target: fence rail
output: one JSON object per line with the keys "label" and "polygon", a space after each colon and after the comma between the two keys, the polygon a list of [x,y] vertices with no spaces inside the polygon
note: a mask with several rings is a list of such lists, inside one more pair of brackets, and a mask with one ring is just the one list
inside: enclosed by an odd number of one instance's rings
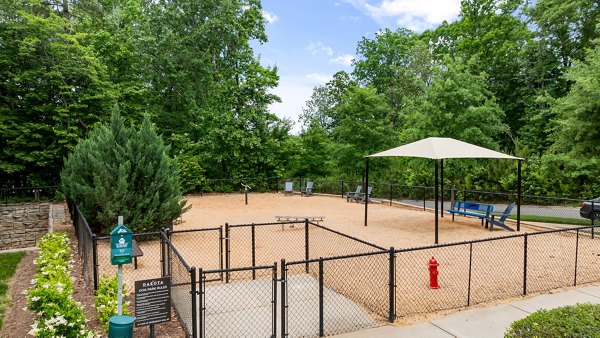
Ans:
{"label": "fence rail", "polygon": [[37,186],[35,187],[0,187],[0,203],[4,203],[5,206],[11,203],[19,203],[35,201],[51,201],[56,197],[56,193],[59,187],[57,186]]}
{"label": "fence rail", "polygon": [[[204,191],[213,192],[243,192],[242,183],[251,186],[251,192],[279,191],[284,189],[285,182],[293,182],[294,191],[299,191],[305,187],[307,182],[313,182],[313,192],[317,193],[344,196],[356,190],[357,186],[362,186],[363,182],[359,180],[329,180],[317,179],[268,177],[266,178],[207,179],[205,179],[200,191],[201,195]],[[567,198],[524,194],[521,197],[521,208],[513,208],[511,218],[516,218],[516,213],[520,213],[521,221],[529,221],[553,224],[558,224],[563,227],[573,225],[594,225],[595,219],[589,217],[585,218],[579,214],[579,208],[586,199]],[[395,203],[411,204],[424,210],[434,208],[434,187],[426,186],[412,186],[389,182],[370,182],[369,185],[373,187],[372,198],[391,205]],[[460,200],[482,203],[493,204],[496,212],[501,212],[512,202],[517,200],[517,193],[483,191],[456,187],[445,187],[440,191],[442,210],[451,210],[451,201]]]}

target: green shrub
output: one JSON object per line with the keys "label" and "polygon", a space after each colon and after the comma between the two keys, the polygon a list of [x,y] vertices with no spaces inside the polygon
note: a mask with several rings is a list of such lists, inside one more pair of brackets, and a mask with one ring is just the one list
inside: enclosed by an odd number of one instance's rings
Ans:
{"label": "green shrub", "polygon": [[35,321],[29,333],[36,337],[72,337],[76,338],[85,337],[95,337],[95,333],[91,330],[85,328],[86,320],[82,305],[72,298],[74,288],[70,273],[72,265],[68,236],[64,233],[55,232],[47,234],[39,241],[38,246],[40,248],[39,255],[35,262],[37,266],[35,277],[32,281],[33,286],[27,291],[27,308],[35,314]]}
{"label": "green shrub", "polygon": [[[95,293],[95,307],[97,312],[96,317],[102,325],[105,332],[108,332],[109,321],[110,317],[117,315],[118,291],[117,289],[118,285],[118,281],[116,276],[112,277],[104,276],[100,279],[98,289]],[[129,313],[126,302],[123,302],[122,307],[122,315],[128,315]],[[123,283],[123,297],[126,296],[125,286]]]}
{"label": "green shrub", "polygon": [[546,337],[600,337],[600,305],[588,304],[579,304],[572,306],[566,306],[548,310],[540,310],[520,320],[513,322],[505,334],[505,338]]}
{"label": "green shrub", "polygon": [[141,232],[158,230],[178,217],[184,211],[185,201],[181,200],[181,192],[176,162],[167,156],[169,149],[153,129],[150,120],[146,117],[139,130],[125,126],[124,120],[115,112],[111,118],[111,126],[100,125],[94,128],[87,139],[80,142],[66,161],[61,176],[61,184],[66,195],[78,204],[91,226],[99,228],[103,234],[108,234],[114,226],[119,215],[124,216],[124,223],[134,232]]}

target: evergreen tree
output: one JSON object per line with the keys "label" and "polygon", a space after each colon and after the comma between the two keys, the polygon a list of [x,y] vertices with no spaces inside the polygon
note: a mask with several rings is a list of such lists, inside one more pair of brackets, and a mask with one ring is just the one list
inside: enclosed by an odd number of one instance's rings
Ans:
{"label": "evergreen tree", "polygon": [[181,193],[178,170],[175,161],[167,156],[169,149],[153,129],[149,119],[145,118],[139,131],[132,127],[126,127],[124,120],[118,113],[113,113],[110,126],[100,125],[93,129],[88,138],[80,142],[66,161],[61,176],[63,190],[67,196],[75,201],[86,216],[90,225],[100,229],[103,234],[107,234],[114,226],[118,215],[124,216],[124,222],[134,232],[154,231],[167,224],[185,211],[185,200],[181,200]]}

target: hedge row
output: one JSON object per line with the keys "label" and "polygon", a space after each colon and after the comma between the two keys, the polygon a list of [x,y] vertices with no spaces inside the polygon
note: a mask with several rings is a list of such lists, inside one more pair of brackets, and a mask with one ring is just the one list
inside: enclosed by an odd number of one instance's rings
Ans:
{"label": "hedge row", "polygon": [[35,277],[32,281],[32,287],[27,291],[28,301],[27,309],[35,313],[35,321],[29,334],[38,337],[48,337],[83,338],[96,337],[94,330],[86,329],[85,325],[87,321],[81,304],[73,299],[74,286],[70,274],[72,263],[68,234],[56,232],[45,235],[38,243],[39,255],[35,262],[37,266]]}

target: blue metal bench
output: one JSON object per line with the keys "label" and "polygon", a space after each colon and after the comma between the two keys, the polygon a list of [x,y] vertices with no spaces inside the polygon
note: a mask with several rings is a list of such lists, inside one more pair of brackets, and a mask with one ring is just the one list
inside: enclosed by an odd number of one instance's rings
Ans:
{"label": "blue metal bench", "polygon": [[454,214],[460,214],[466,216],[476,217],[481,219],[482,223],[482,227],[484,224],[484,220],[489,219],[490,213],[494,212],[493,211],[493,205],[478,203],[461,201],[455,200],[452,207],[449,211],[452,215],[452,219],[454,222]]}

